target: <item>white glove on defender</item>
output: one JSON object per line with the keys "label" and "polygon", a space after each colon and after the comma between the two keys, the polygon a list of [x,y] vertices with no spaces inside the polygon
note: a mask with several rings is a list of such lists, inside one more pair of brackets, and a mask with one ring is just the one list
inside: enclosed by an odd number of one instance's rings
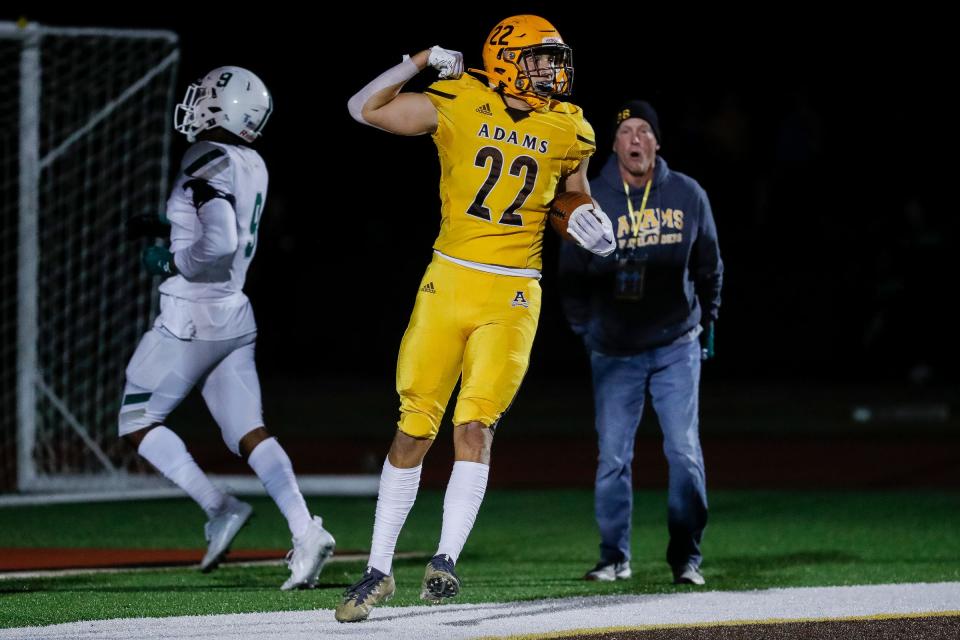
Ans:
{"label": "white glove on defender", "polygon": [[434,46],[430,50],[428,61],[428,65],[438,70],[440,79],[458,79],[463,74],[463,58],[460,52],[444,49],[438,46]]}
{"label": "white glove on defender", "polygon": [[606,214],[596,205],[584,204],[576,208],[572,213],[569,220],[567,231],[581,247],[601,257],[609,255],[615,250],[616,246],[611,222]]}

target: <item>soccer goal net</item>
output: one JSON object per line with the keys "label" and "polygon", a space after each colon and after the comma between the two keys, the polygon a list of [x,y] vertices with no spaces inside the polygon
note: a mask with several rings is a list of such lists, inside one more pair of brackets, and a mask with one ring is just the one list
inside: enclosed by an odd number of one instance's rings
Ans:
{"label": "soccer goal net", "polygon": [[156,216],[163,210],[168,185],[171,124],[179,49],[177,35],[164,31],[64,28],[0,22],[0,335],[0,491],[74,491],[155,486],[160,480],[116,434],[116,418],[127,360],[154,315],[156,299],[151,280],[138,265],[139,254],[148,240],[127,238],[127,220],[142,216]]}

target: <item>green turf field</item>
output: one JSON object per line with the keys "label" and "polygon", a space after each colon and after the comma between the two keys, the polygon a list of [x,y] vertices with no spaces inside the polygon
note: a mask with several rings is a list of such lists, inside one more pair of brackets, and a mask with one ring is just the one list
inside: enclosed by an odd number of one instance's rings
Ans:
{"label": "green turf field", "polygon": [[[750,589],[774,587],[909,582],[960,581],[960,494],[927,492],[892,493],[718,492],[711,494],[710,524],[705,535],[703,571],[710,589]],[[590,491],[508,492],[490,491],[458,567],[464,586],[459,602],[505,601],[569,595],[669,592],[696,588],[669,585],[669,570],[663,559],[666,541],[664,492],[638,492],[635,505],[633,579],[610,584],[586,583],[579,578],[596,561],[597,543]],[[360,575],[362,562],[333,562],[322,573],[318,590],[282,594],[278,589],[287,574],[284,566],[236,567],[227,565],[208,576],[186,568],[36,579],[0,580],[0,626],[9,627],[105,618],[332,608],[345,587]],[[0,547],[202,548],[203,514],[186,500],[0,508]],[[426,558],[434,551],[439,535],[442,493],[422,491],[398,543],[398,551],[423,552],[423,559],[398,561],[395,565],[398,593],[392,604],[415,604]],[[367,549],[373,524],[374,499],[314,498],[308,502],[338,539],[338,549]],[[255,498],[256,517],[238,537],[233,548],[280,548],[290,545],[284,521],[267,498]]]}

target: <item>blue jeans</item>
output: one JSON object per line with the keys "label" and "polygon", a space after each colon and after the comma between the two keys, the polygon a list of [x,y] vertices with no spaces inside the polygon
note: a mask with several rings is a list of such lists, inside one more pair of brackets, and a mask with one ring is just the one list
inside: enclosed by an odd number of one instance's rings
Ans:
{"label": "blue jeans", "polygon": [[669,465],[668,524],[670,538],[667,550],[667,561],[673,567],[681,567],[689,562],[698,567],[701,561],[700,543],[707,520],[707,505],[704,464],[698,431],[698,405],[700,370],[700,347],[697,339],[685,336],[674,343],[627,357],[607,356],[594,351],[591,356],[595,404],[596,427],[599,437],[599,457],[595,488],[595,513],[601,536],[601,562],[612,563],[630,559],[631,522],[633,490],[631,470],[636,432],[644,408],[645,394],[649,391],[663,434],[663,448]]}

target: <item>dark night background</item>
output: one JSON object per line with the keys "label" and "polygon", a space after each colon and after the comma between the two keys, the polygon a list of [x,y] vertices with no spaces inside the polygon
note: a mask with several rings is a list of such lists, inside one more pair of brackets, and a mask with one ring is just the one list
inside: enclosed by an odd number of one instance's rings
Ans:
{"label": "dark night background", "polygon": [[[848,16],[803,5],[708,14],[690,9],[673,13],[644,4],[562,6],[443,3],[384,12],[357,5],[337,7],[337,19],[309,18],[307,10],[264,12],[255,6],[218,15],[154,5],[118,13],[80,8],[26,11],[27,17],[45,24],[170,28],[182,38],[177,99],[190,80],[219,65],[240,65],[257,73],[272,91],[276,109],[258,146],[272,173],[259,250],[246,282],[260,325],[258,357],[268,411],[277,381],[294,380],[320,390],[366,384],[383,398],[384,414],[366,407],[342,408],[377,423],[384,450],[395,405],[393,378],[397,349],[439,224],[438,163],[429,135],[409,140],[359,125],[346,113],[347,98],[403,55],[437,44],[464,52],[466,66],[479,67],[482,40],[498,20],[514,13],[537,13],[552,21],[573,49],[576,72],[572,101],[580,105],[596,130],[599,146],[589,172],[594,176],[608,156],[613,114],[626,98],[647,98],[658,108],[663,136],[661,154],[672,167],[697,179],[711,197],[725,266],[723,302],[717,327],[717,359],[704,366],[704,432],[711,421],[711,406],[731,423],[760,411],[751,401],[777,387],[782,404],[768,411],[783,416],[843,388],[835,413],[840,423],[850,420],[848,403],[876,397],[951,405],[957,389],[953,256],[958,221],[952,198],[954,155],[949,41],[943,15]],[[579,384],[589,421],[588,371],[583,351],[561,317],[555,274],[558,238],[548,230],[543,278],[544,302],[532,364],[516,404]],[[436,74],[429,69],[407,86],[421,90]],[[187,143],[177,135],[173,156],[181,155]],[[743,400],[730,408],[720,396]]]}

